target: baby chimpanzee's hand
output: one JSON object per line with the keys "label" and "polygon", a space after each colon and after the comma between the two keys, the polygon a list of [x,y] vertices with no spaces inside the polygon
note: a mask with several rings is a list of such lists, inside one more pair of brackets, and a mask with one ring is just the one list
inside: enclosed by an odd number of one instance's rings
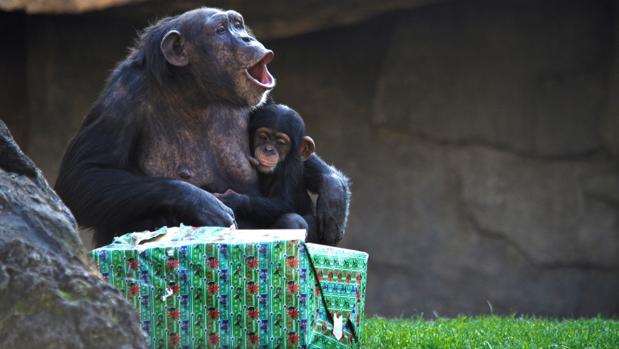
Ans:
{"label": "baby chimpanzee's hand", "polygon": [[241,205],[245,198],[245,195],[237,193],[231,189],[227,189],[224,193],[214,193],[213,195],[233,210],[237,209],[239,205]]}
{"label": "baby chimpanzee's hand", "polygon": [[260,164],[260,162],[255,158],[251,156],[248,156],[248,160],[253,167],[258,167]]}

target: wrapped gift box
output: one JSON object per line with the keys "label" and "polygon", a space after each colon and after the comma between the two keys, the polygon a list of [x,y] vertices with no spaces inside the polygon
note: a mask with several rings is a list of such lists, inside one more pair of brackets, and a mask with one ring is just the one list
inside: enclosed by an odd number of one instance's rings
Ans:
{"label": "wrapped gift box", "polygon": [[232,230],[228,228],[180,226],[151,232],[133,233],[119,237],[110,245],[93,250],[91,256],[102,275],[124,294],[137,310],[144,330],[147,334],[152,348],[341,348],[358,347],[363,321],[368,254],[361,252],[303,242],[305,230]]}

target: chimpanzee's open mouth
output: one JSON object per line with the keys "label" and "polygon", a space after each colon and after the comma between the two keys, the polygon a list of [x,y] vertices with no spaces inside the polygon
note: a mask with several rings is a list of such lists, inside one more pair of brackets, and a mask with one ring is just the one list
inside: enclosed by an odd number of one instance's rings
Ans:
{"label": "chimpanzee's open mouth", "polygon": [[274,54],[272,51],[268,51],[257,63],[250,67],[246,69],[246,75],[254,82],[264,88],[271,89],[276,85],[274,79],[268,70],[267,65],[273,60]]}

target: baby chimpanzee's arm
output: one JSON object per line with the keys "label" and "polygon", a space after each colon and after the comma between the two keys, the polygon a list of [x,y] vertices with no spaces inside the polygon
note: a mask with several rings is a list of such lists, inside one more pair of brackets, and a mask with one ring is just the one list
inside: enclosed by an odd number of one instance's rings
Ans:
{"label": "baby chimpanzee's arm", "polygon": [[262,227],[269,227],[273,225],[279,217],[285,214],[295,212],[292,204],[281,198],[266,197],[251,195],[241,194],[229,189],[221,194],[213,194],[218,198],[227,206],[234,211],[235,217],[243,219],[248,219]]}
{"label": "baby chimpanzee's arm", "polygon": [[334,167],[327,164],[321,158],[314,154],[308,160],[304,162],[304,182],[308,190],[319,195],[316,205],[316,229],[322,243],[335,245],[343,238],[348,220],[350,197],[350,184],[348,178],[341,172]]}

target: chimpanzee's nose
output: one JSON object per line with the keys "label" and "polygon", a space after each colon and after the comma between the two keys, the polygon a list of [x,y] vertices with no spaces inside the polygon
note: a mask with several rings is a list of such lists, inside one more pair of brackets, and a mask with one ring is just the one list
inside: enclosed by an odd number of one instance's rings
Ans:
{"label": "chimpanzee's nose", "polygon": [[273,147],[270,145],[268,145],[265,147],[266,151],[270,152],[273,151]]}

